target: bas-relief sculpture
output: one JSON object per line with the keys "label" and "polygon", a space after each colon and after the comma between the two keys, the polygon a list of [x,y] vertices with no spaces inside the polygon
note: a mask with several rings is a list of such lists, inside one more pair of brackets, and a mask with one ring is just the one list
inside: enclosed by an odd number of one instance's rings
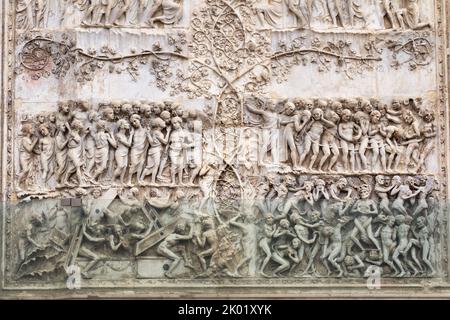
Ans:
{"label": "bas-relief sculpture", "polygon": [[[87,287],[100,288],[112,282],[117,286],[138,283],[151,288],[154,282],[186,281],[192,285],[219,278],[238,287],[243,282],[271,285],[285,278],[295,283],[364,281],[372,267],[378,267],[386,282],[445,279],[447,272],[447,237],[445,157],[445,98],[436,84],[437,24],[433,4],[421,0],[395,1],[279,0],[259,1],[141,1],[16,1],[15,20],[16,91],[11,140],[7,143],[10,157],[8,195],[5,281],[13,289],[35,284],[62,286],[76,267]],[[296,91],[285,97],[270,89],[273,84],[280,86],[291,81],[308,82],[301,70],[308,74],[337,74],[347,85],[376,76],[377,72],[414,79],[428,72],[429,90],[406,89],[396,94],[384,87],[372,95],[340,93],[338,83],[335,91],[319,95]],[[110,32],[125,40],[129,31],[146,33],[140,49],[133,47],[118,51],[107,39],[89,48],[83,38],[99,32]],[[124,86],[139,86],[139,97],[127,92],[87,96],[84,90],[103,77],[119,77]],[[27,90],[40,90],[54,81],[73,84],[71,91],[52,88],[44,100],[32,98]]]}

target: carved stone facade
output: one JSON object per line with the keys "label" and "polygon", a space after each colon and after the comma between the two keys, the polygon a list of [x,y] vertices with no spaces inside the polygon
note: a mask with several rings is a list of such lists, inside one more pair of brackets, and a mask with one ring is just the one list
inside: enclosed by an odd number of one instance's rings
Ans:
{"label": "carved stone facade", "polygon": [[[450,296],[448,253],[449,144],[448,137],[447,2],[441,0],[12,0],[4,0],[2,5],[1,226],[1,296],[79,297],[89,295],[104,297],[221,296],[298,297],[361,296]],[[375,276],[382,289],[373,291],[367,286]]]}

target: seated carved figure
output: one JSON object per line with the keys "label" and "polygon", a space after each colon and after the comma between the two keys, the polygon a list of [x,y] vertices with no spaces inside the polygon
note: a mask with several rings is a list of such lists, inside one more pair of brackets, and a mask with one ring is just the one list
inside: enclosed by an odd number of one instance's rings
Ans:
{"label": "seated carved figure", "polygon": [[[149,14],[150,20],[149,18],[149,23],[152,27],[156,21],[166,25],[172,25],[178,23],[181,19],[183,15],[183,0],[156,0],[153,5],[153,6],[150,10]],[[159,15],[155,15],[159,12],[162,13]]]}
{"label": "seated carved figure", "polygon": [[255,8],[260,23],[264,26],[266,23],[274,27],[278,25],[279,21],[282,17],[282,15],[284,0],[268,0],[264,1],[259,1],[263,3],[258,3]]}
{"label": "seated carved figure", "polygon": [[431,26],[429,22],[422,22],[420,18],[420,9],[418,3],[419,0],[408,0],[407,7],[399,10],[396,14],[399,22],[402,29],[411,29],[413,30],[420,29]]}

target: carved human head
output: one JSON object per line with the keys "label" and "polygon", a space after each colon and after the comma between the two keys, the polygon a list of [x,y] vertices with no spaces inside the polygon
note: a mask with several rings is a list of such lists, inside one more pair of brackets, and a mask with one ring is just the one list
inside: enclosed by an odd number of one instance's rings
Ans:
{"label": "carved human head", "polygon": [[343,188],[347,187],[348,183],[347,179],[343,177],[339,179],[336,183],[337,186],[342,189]]}
{"label": "carved human head", "polygon": [[97,235],[103,235],[105,233],[106,229],[106,227],[102,224],[98,223],[100,224],[96,224],[90,227],[92,228],[89,229],[93,230],[93,232]]}
{"label": "carved human head", "polygon": [[402,178],[399,176],[395,176],[392,178],[392,182],[396,185],[400,185],[402,182]]}
{"label": "carved human head", "polygon": [[166,127],[166,122],[160,118],[158,117],[156,118],[155,118],[151,121],[152,127],[157,128],[158,128],[162,129]]}
{"label": "carved human head", "polygon": [[311,111],[314,107],[314,101],[310,99],[306,99],[304,102],[304,106],[306,110]]}
{"label": "carved human head", "polygon": [[314,187],[314,183],[311,181],[305,181],[303,185],[303,189],[308,192],[312,191]]}
{"label": "carved human head", "polygon": [[426,226],[426,221],[425,217],[421,216],[417,218],[416,223],[417,227],[422,228]]}
{"label": "carved human head", "polygon": [[344,122],[347,122],[351,120],[352,118],[352,111],[348,109],[345,109],[342,111],[341,118]]}
{"label": "carved human head", "polygon": [[335,111],[331,110],[327,110],[325,114],[325,118],[330,121],[336,124],[340,119],[340,117]]}
{"label": "carved human head", "polygon": [[375,110],[370,113],[370,119],[373,124],[377,124],[379,123],[381,118],[381,113],[377,110]]}
{"label": "carved human head", "polygon": [[360,186],[359,190],[360,198],[363,199],[368,199],[370,197],[372,189],[370,185],[368,184],[364,184]]}
{"label": "carved human head", "polygon": [[333,227],[329,226],[325,226],[322,231],[323,234],[327,236],[331,236],[334,232],[334,231]]}
{"label": "carved human head", "polygon": [[282,227],[284,229],[289,229],[290,225],[289,221],[286,219],[281,219],[279,223],[280,227]]}
{"label": "carved human head", "polygon": [[113,227],[113,229],[114,233],[118,236],[122,236],[124,231],[124,227],[123,229],[122,225],[116,224]]}
{"label": "carved human head", "polygon": [[265,219],[265,223],[269,225],[273,225],[274,221],[274,218],[272,214],[268,213],[267,215],[266,213]]}
{"label": "carved human head", "polygon": [[39,127],[39,131],[43,137],[45,137],[49,135],[49,130],[47,125],[43,124],[42,123]]}
{"label": "carved human head", "polygon": [[292,239],[292,248],[295,249],[299,248],[300,244],[300,239],[296,237]]}
{"label": "carved human head", "polygon": [[391,105],[393,110],[397,110],[397,111],[401,109],[402,105],[399,99],[393,99]]}
{"label": "carved human head", "polygon": [[124,119],[119,119],[117,123],[118,128],[122,130],[126,130],[130,129],[130,124]]}
{"label": "carved human head", "polygon": [[385,183],[385,176],[381,175],[377,175],[375,178],[376,183],[380,185],[384,185]]}
{"label": "carved human head", "polygon": [[106,121],[102,120],[99,120],[96,124],[97,130],[100,131],[105,130],[107,126],[107,125]]}
{"label": "carved human head", "polygon": [[34,127],[33,125],[29,123],[26,123],[22,125],[22,129],[21,130],[22,134],[26,136],[26,135],[30,135],[34,134]]}
{"label": "carved human head", "polygon": [[32,212],[31,217],[30,215],[30,220],[33,224],[37,225],[41,225],[43,223],[44,219],[43,214],[38,212]]}
{"label": "carved human head", "polygon": [[141,117],[139,115],[135,114],[133,114],[130,118],[131,125],[135,128],[136,128],[136,129],[141,127]]}
{"label": "carved human head", "polygon": [[96,199],[101,198],[99,197],[103,194],[102,193],[101,189],[97,188],[96,188],[92,190],[92,195],[94,199]]}
{"label": "carved human head", "polygon": [[113,121],[115,117],[114,110],[110,107],[105,107],[102,111],[102,117],[107,121]]}
{"label": "carved human head", "polygon": [[410,110],[406,110],[402,113],[402,117],[403,121],[407,124],[412,124],[414,120],[414,118],[413,114]]}
{"label": "carved human head", "polygon": [[153,113],[157,116],[159,116],[163,110],[161,104],[158,103],[154,105],[153,108]]}
{"label": "carved human head", "polygon": [[373,108],[375,109],[379,109],[381,106],[381,102],[378,98],[374,97],[372,97],[371,99],[370,97],[370,102]]}
{"label": "carved human head", "polygon": [[80,111],[84,112],[88,111],[90,106],[88,101],[84,100],[77,102],[78,107],[80,110]]}
{"label": "carved human head", "polygon": [[296,108],[295,104],[291,102],[287,102],[285,105],[285,114],[287,115],[291,115],[295,112]]}
{"label": "carved human head", "polygon": [[395,217],[391,215],[387,217],[387,225],[391,227],[394,226],[394,225],[396,221]]}
{"label": "carved human head", "polygon": [[37,115],[36,119],[39,124],[41,124],[45,122],[46,118],[45,114],[43,113],[41,113]]}
{"label": "carved human head", "polygon": [[56,122],[56,114],[52,112],[52,113],[49,114],[48,118],[49,122],[54,123]]}
{"label": "carved human head", "polygon": [[355,260],[353,256],[347,255],[344,259],[344,264],[347,266],[351,266],[355,264]]}
{"label": "carved human head", "polygon": [[70,112],[70,107],[68,102],[59,102],[58,104],[58,108],[59,112],[63,113],[67,113],[66,114]]}
{"label": "carved human head", "polygon": [[317,102],[317,107],[323,110],[327,110],[325,109],[327,108],[329,104],[327,100],[323,99],[319,99]]}
{"label": "carved human head", "polygon": [[339,115],[341,114],[343,106],[341,102],[336,100],[334,100],[331,104],[331,106],[330,104],[331,110],[332,110],[338,114]]}
{"label": "carved human head", "polygon": [[284,179],[287,186],[296,186],[297,182],[295,177],[291,175],[286,175]]}
{"label": "carved human head", "polygon": [[175,233],[180,234],[184,234],[186,227],[187,226],[183,223],[179,223],[176,225],[175,232]]}
{"label": "carved human head", "polygon": [[422,109],[419,113],[419,114],[426,123],[432,123],[435,119],[434,111],[430,109]]}
{"label": "carved human head", "polygon": [[295,224],[299,224],[300,221],[301,223],[301,217],[299,213],[297,212],[293,212],[290,216],[290,218],[291,222]]}
{"label": "carved human head", "polygon": [[[170,112],[166,110],[164,111],[162,111],[159,116],[161,116],[159,117],[167,123],[170,123],[172,117]],[[174,117],[174,119],[176,118],[180,119],[176,121],[178,121],[181,120],[181,124],[182,123],[182,119],[179,117]]]}
{"label": "carved human head", "polygon": [[321,213],[320,212],[315,210],[316,211],[312,211],[310,215],[311,221],[315,222],[319,220],[321,215]]}
{"label": "carved human head", "polygon": [[415,187],[418,183],[419,179],[417,177],[409,176],[407,177],[405,182],[409,185],[413,187]]}
{"label": "carved human head", "polygon": [[141,102],[139,101],[134,101],[132,104],[132,109],[133,113],[138,114],[140,113],[141,109]]}
{"label": "carved human head", "polygon": [[315,108],[312,112],[312,117],[315,118],[313,119],[317,121],[321,119],[322,119],[323,115],[323,110],[319,108]]}
{"label": "carved human head", "polygon": [[316,179],[315,182],[315,186],[319,188],[319,189],[323,189],[324,188],[326,184],[324,180],[322,179]]}
{"label": "carved human head", "polygon": [[298,110],[300,110],[304,107],[304,103],[303,99],[302,99],[298,97],[297,97],[292,100],[292,101]]}
{"label": "carved human head", "polygon": [[120,101],[114,101],[111,103],[111,107],[112,107],[115,114],[118,115],[120,114],[122,104],[124,104]]}
{"label": "carved human head", "polygon": [[122,105],[120,109],[124,115],[129,115],[134,113],[134,110],[132,105],[128,103],[126,103]]}
{"label": "carved human head", "polygon": [[363,99],[361,102],[361,108],[365,113],[369,114],[373,111],[373,107],[369,99]]}
{"label": "carved human head", "polygon": [[400,214],[396,216],[395,217],[396,223],[399,225],[403,224],[404,222],[405,224],[406,218],[404,215]]}
{"label": "carved human head", "polygon": [[59,132],[65,133],[67,130],[66,124],[63,122],[58,122],[56,125]]}
{"label": "carved human head", "polygon": [[148,104],[142,104],[141,107],[141,111],[140,109],[141,114],[143,114],[145,118],[150,118],[152,114],[152,109],[150,105]]}
{"label": "carved human head", "polygon": [[172,120],[172,124],[175,129],[179,129],[181,128],[182,120],[180,117],[174,117]]}
{"label": "carved human head", "polygon": [[88,119],[90,122],[94,122],[98,121],[99,117],[99,115],[97,111],[93,110],[91,111],[90,111],[88,115]]}

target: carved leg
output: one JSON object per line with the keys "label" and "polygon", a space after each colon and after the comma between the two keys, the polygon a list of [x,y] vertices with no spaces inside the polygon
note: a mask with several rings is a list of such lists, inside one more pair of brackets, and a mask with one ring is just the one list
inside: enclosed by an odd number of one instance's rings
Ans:
{"label": "carved leg", "polygon": [[434,267],[433,266],[428,258],[430,250],[430,248],[428,240],[426,240],[422,245],[422,259],[426,265],[427,265],[431,272],[430,275],[434,275],[435,273]]}
{"label": "carved leg", "polygon": [[299,163],[297,164],[301,167],[306,157],[309,153],[311,149],[312,141],[308,134],[307,136],[306,134],[305,140],[305,144],[303,152],[300,156]]}
{"label": "carved leg", "polygon": [[289,261],[281,257],[278,253],[274,252],[272,255],[272,259],[276,262],[280,264],[280,266],[276,269],[274,270],[273,275],[276,276],[280,276],[280,273],[285,271],[289,269],[290,265]]}
{"label": "carved leg", "polygon": [[[379,242],[374,235],[372,229],[372,225],[370,224],[372,223],[368,224],[366,228],[368,237],[375,245],[380,252],[381,250],[380,244]],[[370,221],[371,223],[371,220]]]}
{"label": "carved leg", "polygon": [[395,250],[393,254],[393,260],[398,267],[400,272],[397,276],[399,277],[403,277],[405,275],[405,271],[403,266],[399,258],[400,253],[404,248],[406,246],[402,245],[399,245]]}
{"label": "carved leg", "polygon": [[323,146],[322,147],[323,156],[322,157],[320,160],[319,165],[319,170],[321,171],[326,161],[330,155],[331,154],[330,147],[328,144],[328,141],[322,141]]}
{"label": "carved leg", "polygon": [[396,269],[394,264],[389,258],[390,248],[385,244],[384,243],[382,247],[383,259],[384,263],[388,265],[393,271],[394,269],[395,274],[397,274],[397,269]]}
{"label": "carved leg", "polygon": [[310,170],[314,170],[313,168],[317,158],[320,150],[319,141],[313,141],[312,149],[313,153],[310,160],[309,168]]}
{"label": "carved leg", "polygon": [[[313,266],[314,260],[320,248],[320,244],[319,243],[315,243],[310,254],[309,260],[307,266],[302,274],[303,275],[308,273],[311,268],[313,268]],[[315,271],[315,268],[314,269]]]}
{"label": "carved leg", "polygon": [[348,159],[349,153],[349,147],[347,142],[343,140],[341,142],[342,157],[344,169],[348,171],[349,167]]}
{"label": "carved leg", "polygon": [[339,254],[341,250],[341,245],[336,245],[331,252],[328,258],[328,260],[338,271],[338,277],[342,277],[343,273],[343,271],[340,265],[337,263],[336,258]]}
{"label": "carved leg", "polygon": [[366,171],[368,168],[368,160],[365,154],[368,146],[368,138],[364,138],[360,145],[359,150],[359,156],[361,160],[361,169],[362,171]]}
{"label": "carved leg", "polygon": [[352,231],[350,237],[355,244],[362,250],[364,251],[365,250],[364,248],[357,237],[357,236],[359,233],[359,231],[357,227],[355,227]]}
{"label": "carved leg", "polygon": [[264,272],[264,270],[271,258],[272,254],[269,246],[267,242],[269,240],[265,239],[262,239],[260,242],[259,246],[264,252],[266,256],[267,257],[265,257],[260,269],[260,273],[265,276],[267,276]]}

